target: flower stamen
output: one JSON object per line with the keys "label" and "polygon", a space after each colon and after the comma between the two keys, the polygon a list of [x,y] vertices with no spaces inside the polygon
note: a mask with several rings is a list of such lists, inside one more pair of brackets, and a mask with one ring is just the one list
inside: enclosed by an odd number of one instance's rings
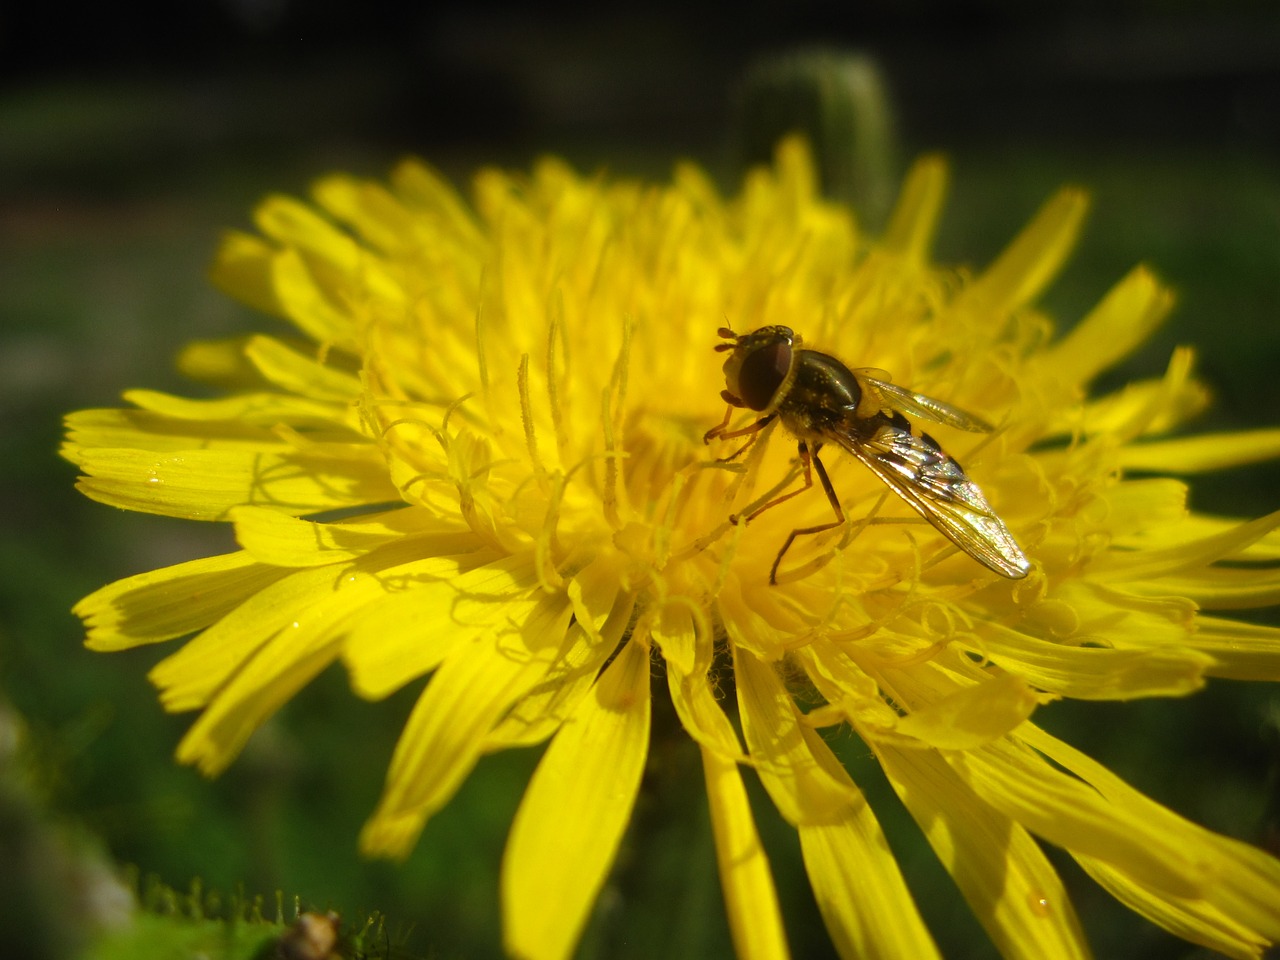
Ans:
{"label": "flower stamen", "polygon": [[522,354],[517,376],[521,410],[521,419],[533,475],[542,493],[547,494],[549,490],[546,469],[539,455],[529,389],[529,353]]}
{"label": "flower stamen", "polygon": [[543,482],[549,484],[549,497],[543,524],[535,541],[535,566],[541,586],[549,594],[564,588],[565,582],[555,565],[553,557],[558,550],[557,531],[559,519],[567,479],[558,472],[548,478],[544,476]]}
{"label": "flower stamen", "polygon": [[620,481],[618,467],[618,460],[626,456],[625,452],[618,450],[614,419],[610,411],[611,390],[606,387],[601,394],[601,425],[604,435],[604,450],[600,458],[604,461],[605,476],[601,494],[602,506],[606,523],[616,531],[622,526],[619,510]]}
{"label": "flower stamen", "polygon": [[568,458],[569,441],[565,429],[564,414],[559,393],[556,366],[556,342],[560,341],[565,363],[564,377],[568,377],[569,359],[569,347],[563,318],[564,312],[564,303],[562,290],[557,286],[554,291],[550,302],[546,348],[546,389],[560,464],[564,463]]}

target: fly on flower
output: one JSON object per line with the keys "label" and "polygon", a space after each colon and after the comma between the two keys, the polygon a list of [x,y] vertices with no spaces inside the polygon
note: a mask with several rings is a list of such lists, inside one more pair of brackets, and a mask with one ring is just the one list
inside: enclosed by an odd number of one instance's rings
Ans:
{"label": "fly on flower", "polygon": [[[716,345],[717,352],[731,352],[724,365],[727,388],[721,392],[728,405],[724,420],[705,434],[704,441],[748,437],[747,443],[725,459],[736,459],[754,443],[762,429],[776,418],[796,437],[805,479],[801,487],[772,499],[744,517],[745,522],[812,487],[812,463],[837,518],[831,522],[792,530],[775,559],[770,572],[770,583],[775,585],[779,563],[797,537],[827,531],[845,523],[844,511],[818,454],[824,444],[833,443],[850,453],[935,527],[969,555],[1005,578],[1020,579],[1026,575],[1031,565],[1004,523],[994,512],[980,489],[929,434],[915,430],[906,415],[972,432],[991,432],[990,424],[943,402],[905,389],[871,374],[880,371],[852,370],[832,356],[801,347],[802,340],[788,327],[774,324],[740,336],[727,327],[717,331],[727,342]],[[749,425],[732,431],[728,427],[734,409],[746,407],[762,415]]]}

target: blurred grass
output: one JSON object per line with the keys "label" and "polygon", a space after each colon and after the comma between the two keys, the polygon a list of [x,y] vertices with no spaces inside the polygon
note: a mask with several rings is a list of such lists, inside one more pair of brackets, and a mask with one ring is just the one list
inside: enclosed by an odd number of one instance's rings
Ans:
{"label": "blurred grass", "polygon": [[[60,415],[78,407],[116,404],[119,391],[133,386],[192,391],[172,373],[172,356],[190,339],[233,335],[263,322],[209,288],[203,274],[221,228],[247,224],[250,207],[268,191],[300,192],[313,176],[335,167],[380,175],[396,151],[364,140],[270,137],[289,113],[276,103],[253,135],[227,142],[200,130],[189,98],[134,84],[118,90],[84,82],[9,92],[0,102],[0,128],[14,134],[0,146],[0,670],[0,692],[26,717],[42,795],[53,813],[80,822],[105,840],[113,856],[180,889],[197,876],[209,887],[287,894],[352,915],[376,909],[416,928],[407,945],[417,956],[485,958],[500,955],[496,877],[506,831],[537,752],[488,757],[402,865],[363,862],[354,853],[358,827],[375,804],[391,749],[416,689],[374,705],[353,698],[336,668],[319,678],[262,731],[227,774],[210,783],[170,759],[190,718],[164,715],[145,676],[172,645],[108,656],[87,653],[70,607],[80,596],[117,577],[230,548],[227,530],[119,512],[87,502],[72,490],[73,468],[56,458]],[[1174,344],[1193,343],[1219,402],[1203,424],[1215,428],[1275,425],[1280,413],[1276,316],[1280,310],[1280,181],[1273,158],[1247,151],[1191,144],[964,144],[953,150],[953,187],[939,242],[940,260],[981,265],[990,260],[1060,183],[1081,183],[1094,193],[1094,211],[1082,245],[1045,304],[1068,327],[1138,260],[1148,262],[1180,292],[1177,314],[1147,347],[1110,376],[1111,383],[1160,372]],[[1276,767],[1275,694],[1260,685],[1218,683],[1188,701],[1053,705],[1037,717],[1191,819],[1254,842],[1261,838]],[[609,888],[582,950],[587,957],[723,956],[727,942],[697,764],[678,749],[658,758],[639,811],[644,844],[623,849],[627,880]],[[932,927],[950,958],[993,956],[991,948],[860,744],[839,745],[883,820]],[[803,876],[797,843],[757,790],[755,804],[786,902],[789,935],[798,956],[826,956],[831,951]],[[1067,865],[1065,869],[1099,956],[1184,956],[1187,949],[1113,906]],[[564,152],[578,165],[662,176],[679,153],[699,155],[735,189],[722,148],[710,129],[673,150],[664,141],[626,149],[571,138]],[[1194,504],[1212,511],[1254,516],[1277,507],[1280,467],[1270,465],[1194,480]],[[427,158],[460,181],[486,161],[525,165],[532,154],[509,142],[433,151]],[[244,93],[272,105],[271,83]],[[343,94],[358,106],[369,88]]]}

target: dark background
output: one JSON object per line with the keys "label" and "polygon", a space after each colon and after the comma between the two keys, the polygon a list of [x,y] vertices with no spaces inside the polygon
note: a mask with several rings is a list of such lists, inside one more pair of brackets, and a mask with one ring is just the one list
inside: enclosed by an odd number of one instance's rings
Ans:
{"label": "dark background", "polygon": [[[248,226],[251,207],[267,191],[304,192],[309,180],[335,167],[380,177],[402,154],[420,154],[463,186],[479,164],[525,167],[540,153],[560,153],[581,170],[664,178],[677,157],[698,159],[731,191],[741,171],[741,80],[762,58],[803,47],[864,51],[879,62],[896,111],[899,169],[922,150],[946,150],[955,176],[938,251],[940,260],[984,265],[1062,182],[1090,187],[1096,204],[1081,248],[1044,302],[1067,327],[1135,262],[1148,261],[1180,294],[1175,319],[1113,379],[1159,373],[1176,343],[1195,343],[1218,404],[1196,429],[1276,425],[1280,415],[1280,14],[1273,3],[1080,3],[1033,10],[1014,2],[747,3],[738,11],[687,2],[608,9],[595,5],[445,4],[190,0],[180,3],[6,5],[0,12],[0,693],[26,718],[31,789],[51,814],[85,826],[117,858],[182,889],[197,875],[211,888],[299,894],[314,906],[389,911],[416,956],[494,957],[498,943],[495,874],[510,817],[535,756],[520,753],[487,761],[403,867],[357,860],[355,833],[373,806],[407,698],[370,706],[351,697],[337,671],[323,677],[259,735],[229,773],[210,784],[170,759],[189,718],[164,716],[144,673],[169,647],[109,656],[86,653],[69,605],[107,580],[230,547],[225,529],[122,513],[89,503],[72,490],[74,470],[55,456],[62,412],[114,402],[128,386],[189,390],[172,371],[172,356],[186,340],[235,334],[260,321],[207,286],[202,274],[224,226]],[[1054,705],[1036,716],[1158,799],[1212,828],[1259,843],[1274,835],[1278,700],[1262,685],[1220,683],[1190,701]],[[681,754],[657,759],[684,775],[657,778],[638,815],[647,833],[623,853],[624,869],[583,949],[587,956],[723,956],[726,934],[696,764]],[[954,959],[995,954],[885,786],[854,747],[848,762],[874,801],[945,955]],[[1060,859],[1098,956],[1190,957],[1195,951],[1114,907],[1065,857]],[[795,841],[763,801],[756,806],[774,859],[796,956],[822,956],[826,939],[804,887]],[[1216,512],[1256,515],[1280,507],[1280,469],[1266,465],[1195,480],[1194,503]]]}

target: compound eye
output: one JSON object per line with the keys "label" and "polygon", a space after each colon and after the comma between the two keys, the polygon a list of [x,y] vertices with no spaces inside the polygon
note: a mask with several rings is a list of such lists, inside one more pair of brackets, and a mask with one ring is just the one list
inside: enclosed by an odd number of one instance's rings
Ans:
{"label": "compound eye", "polygon": [[764,410],[770,406],[776,393],[783,383],[791,367],[793,347],[785,339],[762,345],[752,350],[744,357],[738,376],[738,392],[749,408],[758,411]]}

